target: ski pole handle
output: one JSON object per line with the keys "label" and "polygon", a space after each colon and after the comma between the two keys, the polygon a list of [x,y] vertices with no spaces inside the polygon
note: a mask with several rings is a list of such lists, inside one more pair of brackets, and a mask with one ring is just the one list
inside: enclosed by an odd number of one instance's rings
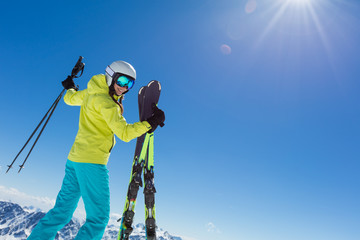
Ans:
{"label": "ski pole handle", "polygon": [[[72,78],[76,78],[81,77],[82,73],[83,74],[85,63],[82,62],[83,58],[84,57],[80,56],[77,62],[72,70],[71,76]],[[81,70],[80,76],[75,76],[80,72]]]}

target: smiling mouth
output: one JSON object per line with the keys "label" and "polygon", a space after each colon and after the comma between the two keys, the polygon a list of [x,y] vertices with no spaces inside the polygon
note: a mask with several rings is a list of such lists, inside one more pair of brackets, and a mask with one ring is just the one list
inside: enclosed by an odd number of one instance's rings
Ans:
{"label": "smiling mouth", "polygon": [[127,91],[125,90],[120,90],[119,88],[118,93],[119,91],[119,95],[121,95]]}

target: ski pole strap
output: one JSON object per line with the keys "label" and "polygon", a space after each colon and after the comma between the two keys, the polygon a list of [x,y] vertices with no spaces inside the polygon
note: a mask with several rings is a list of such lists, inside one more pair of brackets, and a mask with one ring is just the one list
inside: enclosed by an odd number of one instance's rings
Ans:
{"label": "ski pole strap", "polygon": [[[77,62],[72,70],[71,77],[76,78],[78,78],[82,76],[84,69],[85,65],[86,64],[82,62],[83,58],[84,57],[80,56]],[[80,72],[81,71],[80,75],[79,76],[75,76]]]}

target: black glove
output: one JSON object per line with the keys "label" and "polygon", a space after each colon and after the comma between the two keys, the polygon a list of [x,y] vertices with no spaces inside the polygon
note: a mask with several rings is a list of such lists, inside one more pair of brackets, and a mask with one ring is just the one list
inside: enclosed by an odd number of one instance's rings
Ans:
{"label": "black glove", "polygon": [[161,110],[154,104],[153,107],[153,113],[151,117],[146,120],[151,126],[152,128],[147,132],[151,133],[154,132],[156,128],[160,125],[162,127],[164,126],[165,116],[164,112]]}
{"label": "black glove", "polygon": [[62,84],[63,86],[66,90],[74,88],[72,89],[75,89],[77,92],[78,88],[75,85],[75,84],[72,77],[70,76],[68,76],[66,80],[62,81]]}

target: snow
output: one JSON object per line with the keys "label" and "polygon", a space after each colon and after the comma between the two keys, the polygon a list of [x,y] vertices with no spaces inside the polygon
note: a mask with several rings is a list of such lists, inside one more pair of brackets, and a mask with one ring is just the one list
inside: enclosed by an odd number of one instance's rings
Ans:
{"label": "snow", "polygon": [[[15,203],[4,201],[0,201],[0,240],[22,240],[28,237],[32,229],[36,226],[37,222],[46,214],[41,209],[31,206],[25,206],[23,207]],[[73,239],[84,221],[74,218],[57,234],[56,240],[65,240]],[[104,240],[117,239],[120,223],[116,221],[120,218],[120,214],[111,214],[109,222],[102,239]],[[145,225],[140,223],[134,226],[134,229],[130,237],[130,240],[145,240]],[[157,232],[157,240],[184,240],[180,237],[176,237],[171,235],[166,231],[158,227]]]}

